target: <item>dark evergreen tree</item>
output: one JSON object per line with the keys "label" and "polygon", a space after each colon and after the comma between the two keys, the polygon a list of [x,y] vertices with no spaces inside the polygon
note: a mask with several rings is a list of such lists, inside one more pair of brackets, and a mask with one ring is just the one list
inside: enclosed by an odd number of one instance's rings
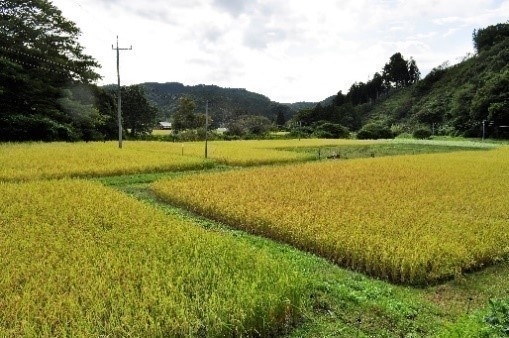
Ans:
{"label": "dark evergreen tree", "polygon": [[277,103],[272,103],[271,108],[272,116],[274,116],[274,121],[276,126],[280,129],[284,128],[287,118],[291,113],[291,110],[289,106]]}
{"label": "dark evergreen tree", "polygon": [[348,101],[352,103],[353,105],[357,105],[368,102],[368,89],[366,84],[362,82],[356,82],[351,86],[347,95],[347,97]]}
{"label": "dark evergreen tree", "polygon": [[116,95],[117,91],[110,88],[106,88],[102,87],[92,86],[92,89],[94,93],[95,101],[95,106],[103,117],[104,119],[104,124],[99,127],[99,131],[103,136],[105,140],[113,140],[118,138],[118,120],[117,99]]}
{"label": "dark evergreen tree", "polygon": [[196,112],[195,114],[196,104],[193,99],[189,96],[182,96],[179,101],[179,105],[177,109],[173,114],[172,123],[172,127],[175,132],[177,132],[182,130],[195,128]]}
{"label": "dark evergreen tree", "polygon": [[408,63],[403,57],[401,53],[398,52],[391,56],[389,63],[386,64],[383,69],[383,76],[385,80],[387,87],[404,88],[410,84],[410,77]]}
{"label": "dark evergreen tree", "polygon": [[158,112],[156,108],[149,103],[144,94],[142,87],[138,85],[132,85],[134,86],[122,87],[122,111],[123,125],[124,129],[128,131],[129,135],[133,137],[138,137],[143,135],[147,135],[151,133],[155,125]]}
{"label": "dark evergreen tree", "polygon": [[342,105],[346,103],[347,99],[346,95],[343,94],[341,90],[340,90],[334,98],[333,101],[333,105],[338,106]]}
{"label": "dark evergreen tree", "polygon": [[413,84],[417,83],[420,79],[420,71],[417,66],[416,61],[412,58],[409,59],[408,64],[409,84]]}

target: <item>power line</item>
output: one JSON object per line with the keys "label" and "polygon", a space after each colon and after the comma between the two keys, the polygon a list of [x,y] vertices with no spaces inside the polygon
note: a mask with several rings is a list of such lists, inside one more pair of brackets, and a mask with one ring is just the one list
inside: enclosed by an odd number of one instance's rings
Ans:
{"label": "power line", "polygon": [[62,74],[67,75],[69,75],[69,72],[65,72],[63,71],[50,68],[44,66],[38,65],[14,58],[12,57],[0,55],[0,59],[9,61],[17,64],[23,66],[29,66],[33,68],[39,69],[50,72]]}
{"label": "power line", "polygon": [[[68,71],[77,72],[86,70],[86,67],[77,67],[74,65],[65,64],[51,60],[47,58],[42,57],[22,51],[18,49],[10,47],[6,47],[0,46],[0,49],[8,53],[15,54],[31,58],[31,59],[39,61],[44,62],[53,66],[56,66],[60,68]],[[31,64],[24,60],[22,61],[12,56],[8,56],[10,58],[15,59],[21,62],[27,64]],[[7,56],[1,56],[6,58]],[[38,66],[43,68],[43,66]]]}

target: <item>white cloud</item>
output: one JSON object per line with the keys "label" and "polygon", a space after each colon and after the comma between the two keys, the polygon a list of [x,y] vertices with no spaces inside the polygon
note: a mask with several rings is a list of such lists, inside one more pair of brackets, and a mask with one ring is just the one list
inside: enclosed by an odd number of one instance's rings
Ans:
{"label": "white cloud", "polygon": [[414,57],[423,74],[446,60],[454,60],[472,51],[471,33],[474,29],[506,21],[509,10],[509,0],[448,0],[323,0],[316,2],[305,0],[153,0],[149,1],[53,0],[54,4],[63,10],[63,15],[76,22],[83,32],[81,40],[87,53],[95,57],[103,66],[104,83],[116,82],[115,53],[110,49],[118,33],[121,47],[133,45],[133,50],[121,54],[122,83],[127,84],[154,81],[162,82],[175,81],[191,84],[203,83],[231,87],[239,87],[258,92],[280,102],[303,101],[319,101],[341,90],[345,93],[354,81],[366,81],[387,62],[392,53],[400,52],[407,58]]}

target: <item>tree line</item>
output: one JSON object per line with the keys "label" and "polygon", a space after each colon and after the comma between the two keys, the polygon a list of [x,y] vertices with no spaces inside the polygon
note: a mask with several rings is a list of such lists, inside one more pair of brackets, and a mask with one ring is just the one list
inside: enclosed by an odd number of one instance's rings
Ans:
{"label": "tree line", "polygon": [[352,84],[347,94],[343,94],[340,90],[332,100],[332,104],[325,106],[319,104],[312,108],[299,111],[293,119],[293,126],[299,125],[299,133],[302,133],[315,136],[323,135],[324,124],[329,131],[337,130],[335,132],[329,132],[324,135],[331,137],[338,137],[345,134],[344,131],[336,126],[330,126],[329,124],[341,126],[351,131],[358,131],[366,122],[368,115],[368,111],[364,105],[367,103],[373,103],[383,96],[388,94],[391,90],[409,87],[420,80],[420,72],[416,62],[413,58],[406,60],[401,53],[397,52],[391,56],[389,60],[383,67],[381,72],[377,72],[373,75],[372,79],[366,82],[356,82]]}

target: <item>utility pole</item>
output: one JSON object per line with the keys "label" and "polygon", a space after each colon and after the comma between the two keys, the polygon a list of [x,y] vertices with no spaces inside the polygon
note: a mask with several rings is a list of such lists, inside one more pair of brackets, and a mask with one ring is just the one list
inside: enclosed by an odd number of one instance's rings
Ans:
{"label": "utility pole", "polygon": [[132,46],[129,47],[131,48],[119,48],[118,41],[118,37],[117,35],[117,40],[116,49],[112,44],[112,50],[116,50],[117,64],[118,89],[118,112],[117,116],[118,122],[119,143],[119,147],[121,150],[122,146],[122,126],[121,105],[121,90],[120,81],[119,60],[119,51],[122,50],[132,50]]}
{"label": "utility pole", "polygon": [[206,107],[205,122],[205,158],[209,157],[208,156],[208,140],[207,136],[208,130],[208,112],[209,102],[207,99],[206,103]]}

